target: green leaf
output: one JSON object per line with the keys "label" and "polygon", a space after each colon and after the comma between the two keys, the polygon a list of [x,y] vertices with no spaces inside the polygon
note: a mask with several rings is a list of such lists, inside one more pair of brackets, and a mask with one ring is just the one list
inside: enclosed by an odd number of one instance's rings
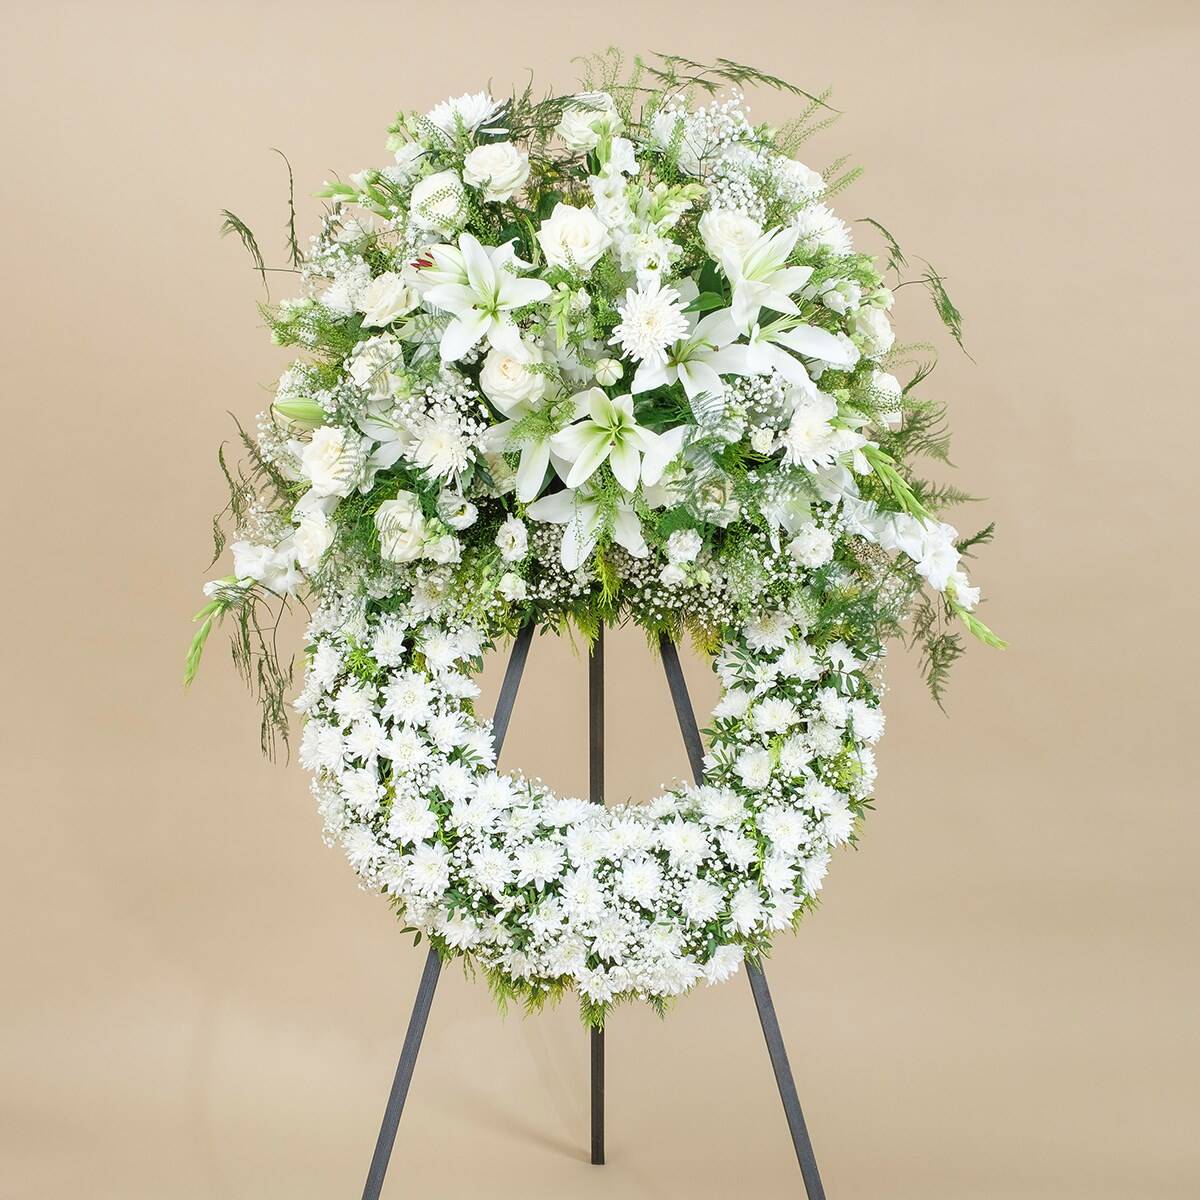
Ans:
{"label": "green leaf", "polygon": [[267,284],[265,263],[254,234],[238,216],[224,208],[221,212],[223,219],[220,228],[220,236],[224,237],[230,234],[237,236],[250,256],[255,268],[260,274],[265,289]]}
{"label": "green leaf", "polygon": [[879,222],[869,217],[859,219],[861,223],[869,224],[878,230],[883,237],[888,248],[889,257],[888,268],[899,274],[900,269],[907,266],[907,261],[897,241],[890,231]]}
{"label": "green leaf", "polygon": [[274,153],[278,154],[283,160],[286,166],[288,174],[288,219],[286,225],[289,260],[293,267],[299,267],[302,263],[302,256],[298,241],[296,229],[296,216],[294,182],[294,175],[290,162],[285,154],[277,148],[272,148]]}
{"label": "green leaf", "polygon": [[723,308],[726,304],[725,297],[719,293],[705,291],[699,294],[683,311],[688,312],[703,312]]}

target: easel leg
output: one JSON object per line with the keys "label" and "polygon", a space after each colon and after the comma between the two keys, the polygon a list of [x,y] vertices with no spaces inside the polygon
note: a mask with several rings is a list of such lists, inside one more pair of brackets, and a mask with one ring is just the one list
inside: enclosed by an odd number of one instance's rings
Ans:
{"label": "easel leg", "polygon": [[[363,1193],[363,1200],[379,1200],[394,1143],[441,970],[441,962],[436,950],[431,948],[428,953],[409,1024]],[[498,759],[505,738],[535,627],[530,623],[522,628],[515,639],[501,687],[493,722],[493,737]]]}
{"label": "easel leg", "polygon": [[[589,656],[589,799],[594,803],[604,804],[604,630],[602,625]],[[605,1030],[590,1029],[591,1115],[591,1164],[603,1165],[605,1161],[604,1094],[605,1060]]]}
{"label": "easel leg", "polygon": [[436,950],[431,948],[428,953],[412,1014],[386,1108],[363,1194],[363,1200],[378,1200],[380,1195],[433,999],[442,964]]}
{"label": "easel leg", "polygon": [[[825,1194],[792,1074],[786,1050],[766,979],[760,966],[747,962],[747,973],[805,1187],[808,1200],[825,1200]],[[703,782],[703,747],[675,644],[664,636],[659,642],[669,688],[692,771],[697,785]]]}

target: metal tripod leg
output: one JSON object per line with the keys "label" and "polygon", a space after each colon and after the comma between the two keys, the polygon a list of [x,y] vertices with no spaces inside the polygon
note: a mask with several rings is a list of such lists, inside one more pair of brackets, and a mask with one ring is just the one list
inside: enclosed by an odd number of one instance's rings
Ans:
{"label": "metal tripod leg", "polygon": [[[379,1200],[385,1177],[441,969],[440,957],[432,947],[427,956],[418,991],[363,1193],[363,1200]],[[501,688],[493,721],[493,738],[498,759],[505,738],[534,630],[533,623],[522,628],[515,639]]]}
{"label": "metal tripod leg", "polygon": [[[747,962],[747,973],[805,1187],[808,1200],[825,1200],[825,1194],[796,1089],[783,1039],[765,975],[759,965]],[[691,768],[697,785],[703,782],[703,746],[675,644],[664,636],[659,642],[667,680]]]}
{"label": "metal tripod leg", "polygon": [[[592,803],[604,804],[604,630],[602,625],[589,654],[589,798]],[[603,1165],[605,1161],[604,1091],[605,1079],[605,1030],[592,1028],[590,1032],[591,1120],[591,1164]]]}

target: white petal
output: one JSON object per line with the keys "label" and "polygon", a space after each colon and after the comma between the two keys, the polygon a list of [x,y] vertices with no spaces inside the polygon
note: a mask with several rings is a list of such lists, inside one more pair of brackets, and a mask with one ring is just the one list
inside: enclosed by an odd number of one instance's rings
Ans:
{"label": "white petal", "polygon": [[609,462],[614,476],[625,490],[632,493],[637,487],[640,469],[640,456],[635,448],[623,441],[613,445],[609,458]]}

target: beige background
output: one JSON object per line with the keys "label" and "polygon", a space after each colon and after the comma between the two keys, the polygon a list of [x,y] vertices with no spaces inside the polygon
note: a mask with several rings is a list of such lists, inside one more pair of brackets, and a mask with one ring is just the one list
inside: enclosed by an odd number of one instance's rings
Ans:
{"label": "beige background", "polygon": [[[236,245],[216,239],[217,210],[232,206],[278,251],[285,186],[275,144],[292,156],[307,233],[323,176],[379,162],[392,112],[534,68],[545,82],[570,84],[568,56],[612,41],[759,63],[815,89],[832,83],[846,119],[809,147],[815,167],[848,151],[869,173],[839,204],[846,216],[875,215],[949,275],[976,362],[949,351],[930,388],[953,403],[960,474],[1001,530],[980,568],[989,619],[1014,642],[1007,655],[975,649],[956,674],[947,719],[923,696],[911,661],[897,655],[877,811],[860,852],[839,856],[822,912],[779,948],[768,969],[831,1198],[1182,1198],[1200,1194],[1198,1158],[1195,735],[1194,347],[1197,297],[1193,88],[1200,26],[1193,3],[663,3],[543,4],[5,4],[3,65],[5,426],[4,867],[0,874],[0,1198],[113,1200],[357,1196],[422,963],[378,900],[357,890],[341,856],[324,848],[302,773],[259,759],[253,712],[218,642],[192,695],[180,693],[178,671],[206,565],[207,518],[223,493],[213,457],[231,409],[251,419],[283,360],[256,325],[256,282]],[[388,1196],[798,1196],[799,1180],[745,981],[691,996],[664,1025],[644,1011],[622,1011],[609,1026],[609,1167],[586,1165],[586,1042],[569,1007],[537,1020],[496,1017],[484,989],[445,974],[396,1150]],[[611,793],[639,795],[684,768],[662,681],[633,631],[612,640]],[[585,671],[566,646],[538,640],[506,757],[564,787],[583,788]],[[923,296],[901,293],[904,337],[934,333]],[[711,676],[689,663],[697,698],[712,699]],[[755,112],[782,117],[788,106],[766,95]]]}

